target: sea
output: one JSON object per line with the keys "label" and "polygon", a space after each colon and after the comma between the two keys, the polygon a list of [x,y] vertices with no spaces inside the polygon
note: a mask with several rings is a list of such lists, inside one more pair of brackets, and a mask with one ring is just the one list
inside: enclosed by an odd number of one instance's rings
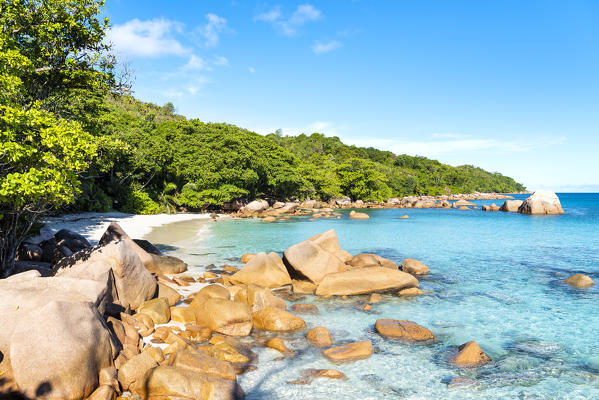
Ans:
{"label": "sea", "polygon": [[[383,295],[384,301],[373,305],[370,311],[360,310],[368,296],[336,297],[325,299],[309,295],[286,303],[310,303],[320,308],[317,315],[302,315],[309,328],[320,325],[328,328],[335,344],[370,339],[375,349],[368,359],[336,365],[323,357],[320,349],[308,345],[301,332],[280,335],[297,354],[292,357],[281,357],[281,353],[268,348],[254,347],[259,359],[258,368],[237,377],[249,399],[599,399],[599,193],[557,193],[566,214],[551,216],[532,216],[515,213],[449,209],[366,209],[370,220],[353,220],[348,217],[349,210],[342,210],[339,219],[316,219],[301,217],[270,223],[255,219],[233,219],[184,221],[158,227],[146,236],[169,254],[183,258],[190,266],[189,273],[200,275],[209,268],[226,264],[242,267],[239,258],[243,253],[274,252],[281,253],[290,246],[324,230],[335,229],[342,247],[353,254],[374,253],[399,263],[405,258],[417,258],[430,268],[430,275],[419,278],[421,288],[427,294],[411,298],[401,298],[392,293]],[[374,331],[374,322],[380,318],[411,320],[430,329],[437,339],[427,344],[403,343],[383,338]],[[461,370],[448,362],[459,344],[475,340],[493,360],[489,365]],[[302,370],[333,368],[344,372],[348,380],[318,378],[307,384],[288,384],[304,377]],[[576,289],[561,281],[575,273],[587,274],[598,283],[589,289]],[[501,206],[503,200],[475,201],[478,206],[494,202]],[[523,200],[527,195],[514,195]],[[408,214],[408,219],[397,218]]]}

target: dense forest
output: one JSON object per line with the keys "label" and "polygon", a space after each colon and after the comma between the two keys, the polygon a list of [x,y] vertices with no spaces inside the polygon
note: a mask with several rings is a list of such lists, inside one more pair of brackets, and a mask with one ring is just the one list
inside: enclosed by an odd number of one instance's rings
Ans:
{"label": "dense forest", "polygon": [[77,0],[66,2],[59,0],[0,0],[0,271],[9,271],[14,261],[15,250],[39,217],[50,211],[106,211],[114,209],[134,213],[174,212],[181,207],[194,210],[216,207],[232,200],[265,197],[273,199],[328,199],[339,195],[367,201],[383,201],[390,197],[417,194],[463,193],[472,191],[503,192],[521,191],[525,188],[510,178],[470,166],[452,167],[427,158],[395,154],[377,149],[348,146],[335,137],[326,137],[318,133],[289,137],[275,133],[264,136],[225,123],[207,123],[177,115],[173,103],[162,106],[141,102],[132,97],[130,74],[111,53],[111,46],[103,40],[110,21],[100,17],[103,0]]}
{"label": "dense forest", "polygon": [[139,101],[128,95],[108,95],[104,100],[95,127],[99,142],[99,155],[82,176],[81,192],[73,208],[80,210],[105,211],[113,209],[136,213],[174,212],[178,207],[197,209],[221,205],[234,199],[264,197],[275,199],[327,199],[343,196],[366,201],[384,201],[390,197],[412,195],[480,192],[504,192],[521,191],[525,188],[510,178],[471,166],[452,167],[427,158],[393,154],[387,151],[345,145],[336,137],[327,137],[318,133],[293,137],[275,133],[264,136],[228,124],[204,122],[176,115],[172,103],[162,107]]}

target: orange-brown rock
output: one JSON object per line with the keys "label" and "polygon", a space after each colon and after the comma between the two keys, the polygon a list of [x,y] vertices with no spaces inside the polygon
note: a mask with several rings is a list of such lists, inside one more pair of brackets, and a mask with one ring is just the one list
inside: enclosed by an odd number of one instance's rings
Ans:
{"label": "orange-brown rock", "polygon": [[199,373],[218,376],[218,377],[229,380],[234,381],[236,380],[236,375],[234,369],[228,362],[212,357],[205,351],[192,351],[184,350],[172,354],[165,364],[179,368],[187,369]]}
{"label": "orange-brown rock", "polygon": [[434,334],[428,329],[412,321],[404,320],[380,319],[375,322],[375,330],[384,337],[406,341],[427,341],[435,338]]}
{"label": "orange-brown rock", "polygon": [[186,332],[190,332],[190,339],[196,342],[202,342],[207,340],[211,338],[212,334],[212,330],[209,328],[196,325],[186,325]]}
{"label": "orange-brown rock", "polygon": [[460,345],[458,349],[458,353],[452,358],[450,362],[454,365],[461,367],[473,367],[483,365],[488,363],[492,361],[490,357],[487,356],[476,342],[472,341]]}
{"label": "orange-brown rock", "polygon": [[346,380],[347,378],[345,374],[340,371],[333,369],[307,369],[301,371],[302,375],[312,378],[320,378],[339,379]]}
{"label": "orange-brown rock", "polygon": [[159,282],[158,285],[158,297],[163,297],[167,299],[169,306],[174,306],[182,297],[176,290],[165,284]]}
{"label": "orange-brown rock", "polygon": [[373,351],[372,343],[369,341],[361,341],[359,342],[354,342],[344,345],[330,348],[323,351],[324,356],[335,362],[345,362],[354,361],[370,357]]}
{"label": "orange-brown rock", "polygon": [[412,296],[416,296],[426,293],[418,288],[407,288],[399,291],[397,293],[398,296],[407,297]]}
{"label": "orange-brown rock", "polygon": [[370,219],[370,216],[368,215],[369,214],[352,211],[351,211],[349,215],[350,218],[353,219]]}
{"label": "orange-brown rock", "polygon": [[170,310],[167,298],[158,298],[154,299],[145,301],[139,309],[137,313],[146,314],[153,320],[154,324],[163,324],[167,323],[170,319]]}
{"label": "orange-brown rock", "polygon": [[196,313],[193,308],[187,307],[177,306],[179,307],[171,307],[170,310],[171,320],[177,322],[185,324],[190,323],[194,323],[195,325],[196,319]]}
{"label": "orange-brown rock", "polygon": [[252,319],[256,328],[271,331],[291,331],[305,328],[306,326],[304,320],[286,311],[272,307],[266,307],[253,315]]}
{"label": "orange-brown rock", "polygon": [[398,265],[392,261],[374,254],[359,254],[352,257],[353,258],[347,262],[354,268],[373,267],[384,267],[392,269],[398,269]]}
{"label": "orange-brown rock", "polygon": [[270,289],[261,287],[254,285],[250,284],[247,288],[247,303],[250,308],[250,313],[255,313],[263,309],[268,307],[272,307],[277,308],[282,310],[286,310],[286,304],[284,300],[280,298],[273,295]]}
{"label": "orange-brown rock", "polygon": [[383,301],[383,299],[382,295],[377,293],[374,293],[369,296],[368,303],[370,303],[374,304]]}
{"label": "orange-brown rock", "polygon": [[312,241],[306,240],[288,248],[284,253],[285,262],[291,275],[300,280],[308,280],[318,285],[327,274],[348,270],[347,265],[334,255]]}
{"label": "orange-brown rock", "polygon": [[196,310],[196,320],[198,325],[205,326],[211,329],[212,331],[231,336],[247,336],[251,332],[252,326],[252,317],[249,308],[246,304],[232,301],[220,298],[209,298],[197,305]]}
{"label": "orange-brown rock", "polygon": [[332,340],[329,332],[327,328],[321,326],[317,326],[306,333],[306,337],[314,346],[321,347],[327,347],[332,345]]}
{"label": "orange-brown rock", "polygon": [[430,271],[428,267],[423,263],[418,260],[406,258],[402,262],[401,267],[402,271],[415,275],[421,275],[428,274]]}
{"label": "orange-brown rock", "polygon": [[118,372],[118,379],[124,391],[127,390],[137,382],[142,380],[146,372],[152,368],[156,367],[158,365],[149,352],[143,352],[134,356],[125,363]]}
{"label": "orange-brown rock", "polygon": [[292,280],[292,282],[293,292],[299,294],[314,294],[315,291],[317,287],[318,286],[313,283],[308,281]]}
{"label": "orange-brown rock", "polygon": [[594,283],[592,279],[586,275],[582,274],[576,274],[571,276],[564,280],[564,282],[574,287],[579,288],[586,288],[590,287],[595,284]]}
{"label": "orange-brown rock", "polygon": [[265,342],[265,346],[269,348],[271,348],[280,352],[284,354],[292,354],[293,352],[288,348],[283,340],[277,337],[275,337]]}
{"label": "orange-brown rock", "polygon": [[334,229],[331,229],[326,231],[308,238],[307,240],[312,242],[318,245],[325,250],[331,253],[335,253],[336,251],[341,250],[338,239],[337,235]]}
{"label": "orange-brown rock", "polygon": [[212,284],[207,286],[206,286],[194,295],[193,300],[189,306],[194,309],[197,309],[201,303],[203,303],[206,299],[215,298],[230,300],[230,293],[228,289],[220,285],[216,284]]}
{"label": "orange-brown rock", "polygon": [[288,271],[279,255],[273,252],[268,254],[261,252],[256,255],[237,272],[231,276],[231,279],[237,282],[249,284],[253,284],[264,287],[273,288],[291,284],[291,280]]}
{"label": "orange-brown rock", "polygon": [[364,267],[362,268],[357,268],[342,272],[328,274],[323,279],[316,291],[316,295],[322,296],[335,295],[350,295],[392,290],[395,290],[412,287],[418,287],[418,280],[409,274],[401,271],[383,267]]}
{"label": "orange-brown rock", "polygon": [[240,260],[242,263],[246,263],[250,261],[256,254],[254,253],[246,253],[241,256]]}

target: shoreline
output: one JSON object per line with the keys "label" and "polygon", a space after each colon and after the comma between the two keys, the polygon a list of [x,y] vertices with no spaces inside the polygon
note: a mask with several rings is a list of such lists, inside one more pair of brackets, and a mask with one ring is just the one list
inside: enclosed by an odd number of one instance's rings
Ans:
{"label": "shoreline", "polygon": [[[127,232],[133,237],[141,240],[155,228],[172,223],[195,220],[209,220],[211,213],[189,213],[167,214],[141,215],[130,214],[114,211],[115,212],[102,213],[90,212],[70,214],[65,214],[55,217],[49,217],[42,220],[43,226],[40,230],[40,235],[29,239],[30,241],[35,242],[47,239],[61,229],[67,229],[82,235],[92,244],[96,244],[111,222],[117,222]],[[226,216],[218,215],[221,218]]]}

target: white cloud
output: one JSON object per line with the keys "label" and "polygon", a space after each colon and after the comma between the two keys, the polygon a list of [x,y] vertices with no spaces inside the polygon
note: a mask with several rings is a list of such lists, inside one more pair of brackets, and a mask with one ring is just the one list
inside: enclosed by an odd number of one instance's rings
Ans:
{"label": "white cloud", "polygon": [[251,74],[254,74],[255,72],[255,68],[251,66],[250,67],[249,65],[248,70]]}
{"label": "white cloud", "polygon": [[294,36],[299,28],[309,22],[315,21],[322,18],[322,12],[310,4],[303,4],[298,6],[292,14],[288,18],[284,18],[280,10],[280,7],[276,7],[269,11],[258,15],[253,19],[256,21],[261,21],[270,23],[282,31],[282,33],[288,36]]}
{"label": "white cloud", "polygon": [[172,37],[173,31],[181,33],[183,26],[181,23],[165,19],[156,19],[144,21],[137,19],[133,19],[123,24],[114,26],[106,33],[106,40],[114,45],[115,50],[123,55],[135,57],[157,57],[167,55],[184,55],[189,53],[189,50],[184,47],[180,42]]}
{"label": "white cloud", "polygon": [[313,52],[316,54],[322,54],[327,53],[338,48],[342,46],[342,43],[338,41],[334,40],[324,43],[319,41],[315,41],[314,45],[312,47]]}
{"label": "white cloud", "polygon": [[459,139],[471,137],[471,135],[464,134],[450,133],[434,133],[430,136],[433,138],[444,139]]}
{"label": "white cloud", "polygon": [[217,66],[228,66],[230,65],[228,60],[226,57],[220,56],[216,56],[213,61],[213,64]]}
{"label": "white cloud", "polygon": [[188,62],[183,66],[183,70],[202,70],[207,68],[205,61],[200,57],[193,54],[192,54]]}
{"label": "white cloud", "polygon": [[200,34],[204,39],[205,46],[209,47],[213,47],[218,44],[221,33],[229,30],[226,19],[219,16],[215,14],[210,13],[206,15],[207,24],[199,28],[198,30]]}
{"label": "white cloud", "polygon": [[267,12],[257,15],[254,19],[255,21],[274,22],[280,19],[282,15],[279,7],[276,7],[271,10]]}

